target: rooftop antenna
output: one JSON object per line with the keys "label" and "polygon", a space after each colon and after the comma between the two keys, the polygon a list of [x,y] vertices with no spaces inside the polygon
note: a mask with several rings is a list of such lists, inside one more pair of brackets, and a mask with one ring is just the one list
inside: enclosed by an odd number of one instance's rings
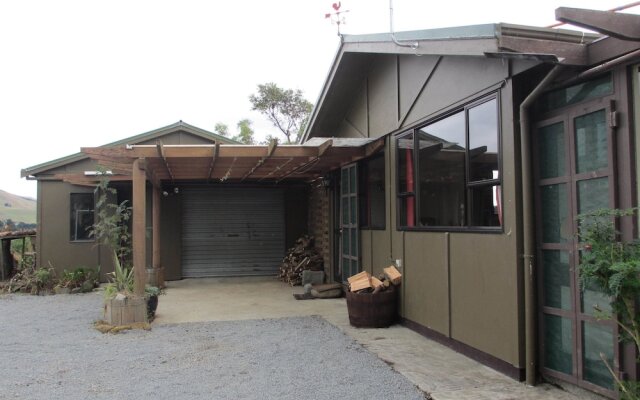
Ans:
{"label": "rooftop antenna", "polygon": [[337,2],[332,4],[332,9],[333,7],[334,12],[328,13],[325,14],[325,19],[331,19],[332,24],[337,25],[337,35],[342,37],[340,30],[341,25],[346,23],[345,17],[340,15],[349,12],[349,10],[340,11],[341,6],[341,2]]}
{"label": "rooftop antenna", "polygon": [[396,39],[394,30],[393,21],[393,0],[389,0],[390,30],[390,35],[393,42],[397,45],[402,47],[406,47],[417,50],[420,44],[416,41],[406,40],[399,41],[401,40]]}

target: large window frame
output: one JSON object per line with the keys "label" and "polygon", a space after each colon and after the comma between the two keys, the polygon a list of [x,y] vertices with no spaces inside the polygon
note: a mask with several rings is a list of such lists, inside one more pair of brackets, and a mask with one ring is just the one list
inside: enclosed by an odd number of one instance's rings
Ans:
{"label": "large window frame", "polygon": [[70,200],[69,207],[70,215],[69,213],[70,228],[69,237],[71,242],[93,242],[94,238],[90,236],[88,230],[95,222],[95,203],[94,193],[70,193],[69,200]]}
{"label": "large window frame", "polygon": [[[437,231],[502,233],[505,225],[504,216],[502,156],[501,111],[501,104],[499,92],[494,92],[487,95],[451,109],[409,130],[396,135],[395,147],[396,157],[395,161],[396,171],[396,231]],[[420,225],[421,217],[421,206],[420,174],[419,133],[421,129],[453,116],[459,113],[464,113],[464,136],[465,140],[464,159],[464,225]],[[494,179],[488,179],[472,181],[470,177],[469,120],[469,110],[494,100],[496,101],[497,157],[497,165],[498,177]],[[494,187],[498,202],[497,208],[500,222],[499,226],[491,226],[473,225],[470,220],[473,212],[471,193],[475,188]],[[403,159],[413,175],[413,181],[409,183],[401,180],[401,163]],[[403,157],[400,153],[408,150],[400,145],[401,140],[407,140],[414,145],[409,153]],[[406,207],[413,208],[414,218],[412,222],[407,220],[405,213]],[[403,190],[412,185],[414,190]],[[410,155],[413,160],[405,161]]]}

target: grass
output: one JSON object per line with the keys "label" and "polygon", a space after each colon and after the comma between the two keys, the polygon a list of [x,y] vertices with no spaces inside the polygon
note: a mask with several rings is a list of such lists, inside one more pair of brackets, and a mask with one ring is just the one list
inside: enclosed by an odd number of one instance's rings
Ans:
{"label": "grass", "polygon": [[14,209],[6,207],[0,204],[0,220],[4,220],[11,219],[15,223],[22,222],[31,224],[36,222],[36,210],[26,210]]}
{"label": "grass", "polygon": [[36,200],[15,195],[2,190],[0,190],[0,220],[5,220],[10,219],[16,223],[20,222],[27,223],[36,223]]}

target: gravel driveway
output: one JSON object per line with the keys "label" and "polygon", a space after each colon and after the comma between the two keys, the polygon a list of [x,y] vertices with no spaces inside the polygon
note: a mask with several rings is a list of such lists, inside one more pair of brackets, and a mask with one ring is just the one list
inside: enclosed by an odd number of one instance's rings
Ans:
{"label": "gravel driveway", "polygon": [[25,295],[0,296],[0,398],[58,399],[117,398],[190,399],[424,399],[424,395],[405,378],[320,317],[304,317],[261,320],[154,325],[152,331],[129,331],[116,335],[102,334],[93,329],[92,322],[100,318],[102,301],[100,294],[93,293],[84,295],[31,296]]}

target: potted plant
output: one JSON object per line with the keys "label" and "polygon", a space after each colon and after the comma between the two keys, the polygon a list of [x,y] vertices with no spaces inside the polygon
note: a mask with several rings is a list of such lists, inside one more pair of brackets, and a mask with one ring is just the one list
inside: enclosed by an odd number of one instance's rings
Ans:
{"label": "potted plant", "polygon": [[109,281],[106,285],[104,291],[105,303],[104,312],[106,321],[111,325],[122,325],[140,322],[147,322],[146,298],[134,295],[134,276],[133,269],[122,265],[115,250],[113,256],[114,268],[114,272],[107,274]]}
{"label": "potted plant", "polygon": [[[633,343],[637,351],[640,347],[640,314],[637,309],[637,302],[640,297],[640,242],[636,240],[629,242],[622,241],[615,225],[616,219],[635,216],[635,210],[602,209],[578,216],[580,227],[579,239],[582,245],[579,268],[580,289],[584,291],[590,288],[595,288],[609,298],[611,312],[606,312],[600,307],[595,306],[596,318],[613,320],[619,327],[620,340]],[[601,352],[600,357],[619,388],[622,399],[635,400],[640,399],[640,386],[637,381],[621,380],[605,357]]]}
{"label": "potted plant", "polygon": [[90,236],[95,237],[98,243],[109,247],[113,253],[114,272],[107,274],[108,282],[104,290],[105,302],[104,311],[106,321],[112,325],[122,325],[140,322],[147,322],[146,301],[145,296],[139,297],[134,294],[134,275],[131,263],[131,237],[128,226],[132,211],[127,201],[113,204],[112,200],[117,197],[117,192],[114,188],[109,186],[109,179],[107,174],[102,174],[95,190],[96,196],[96,221],[89,232]]}
{"label": "potted plant", "polygon": [[163,290],[155,286],[145,285],[145,296],[147,300],[147,314],[150,321],[154,319],[158,304],[158,296],[164,294]]}

